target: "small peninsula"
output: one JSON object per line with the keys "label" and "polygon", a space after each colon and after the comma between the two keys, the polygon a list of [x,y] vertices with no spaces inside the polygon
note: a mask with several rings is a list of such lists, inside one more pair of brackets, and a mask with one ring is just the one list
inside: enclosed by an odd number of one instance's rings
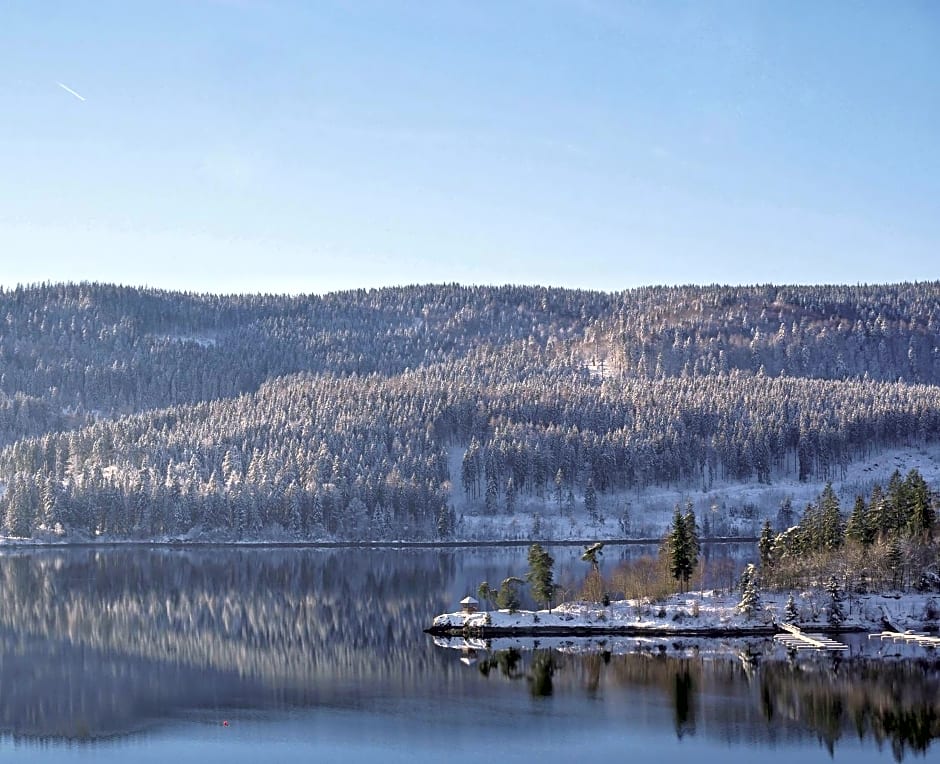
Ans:
{"label": "small peninsula", "polygon": [[835,624],[831,616],[831,597],[823,590],[808,590],[794,597],[796,612],[788,614],[788,594],[766,593],[762,595],[760,608],[748,613],[741,605],[742,597],[714,591],[673,594],[657,604],[630,599],[612,602],[608,605],[581,600],[561,604],[551,610],[528,610],[460,611],[437,615],[427,633],[439,636],[588,636],[611,635],[634,636],[770,636],[781,630],[780,623],[791,623],[804,630],[825,633],[850,632],[911,631],[937,633],[940,613],[936,595],[916,593],[854,595],[841,602],[844,620]]}

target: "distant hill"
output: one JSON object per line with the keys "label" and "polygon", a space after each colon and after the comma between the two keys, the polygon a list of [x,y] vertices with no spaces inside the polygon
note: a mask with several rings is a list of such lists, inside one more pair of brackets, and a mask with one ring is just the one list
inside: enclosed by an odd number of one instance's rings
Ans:
{"label": "distant hill", "polygon": [[808,481],[837,479],[849,464],[885,448],[933,441],[940,435],[940,282],[918,284],[841,286],[656,287],[610,293],[531,287],[416,286],[303,297],[198,295],[97,284],[64,284],[0,290],[0,510],[6,535],[128,538],[431,539],[454,537],[457,505],[490,516],[512,514],[534,496],[562,506],[590,492],[606,494],[658,485],[685,485],[704,491],[717,480],[770,482],[782,474]]}

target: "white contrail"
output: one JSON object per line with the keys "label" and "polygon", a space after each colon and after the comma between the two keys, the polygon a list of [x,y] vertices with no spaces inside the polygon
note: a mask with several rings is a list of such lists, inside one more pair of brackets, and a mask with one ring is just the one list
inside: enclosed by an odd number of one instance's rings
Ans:
{"label": "white contrail", "polygon": [[56,84],[67,92],[74,96],[81,101],[85,103],[86,98],[81,95],[63,83],[57,81]]}

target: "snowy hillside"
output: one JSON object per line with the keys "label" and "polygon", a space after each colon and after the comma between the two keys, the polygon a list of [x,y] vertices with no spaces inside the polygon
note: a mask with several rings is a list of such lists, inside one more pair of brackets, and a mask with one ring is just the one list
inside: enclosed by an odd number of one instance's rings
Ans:
{"label": "snowy hillside", "polygon": [[796,516],[832,480],[845,506],[875,482],[915,466],[936,486],[936,447],[940,440],[940,282],[884,285],[648,287],[615,293],[530,286],[423,285],[306,296],[186,294],[101,284],[46,284],[0,292],[0,535],[17,539],[101,540],[350,541],[374,540],[422,542],[501,539],[658,538],[674,505],[693,505],[704,536],[750,536],[789,499]]}
{"label": "snowy hillside", "polygon": [[[569,512],[555,501],[527,498],[518,502],[517,510],[513,515],[486,516],[480,502],[469,501],[461,491],[451,490],[451,501],[457,512],[456,538],[470,540],[661,539],[668,527],[677,504],[684,510],[690,502],[706,536],[757,538],[765,518],[776,525],[781,504],[789,498],[797,521],[807,503],[816,501],[826,483],[818,480],[800,482],[795,476],[778,475],[769,483],[723,481],[713,485],[709,490],[653,487],[634,491],[605,494],[599,498],[599,522],[593,523],[585,509],[583,493],[575,497],[574,510]],[[868,496],[876,483],[885,486],[895,469],[904,476],[912,469],[918,470],[930,486],[940,486],[940,445],[930,444],[925,446],[888,449],[865,461],[853,462],[846,467],[844,479],[832,481],[844,514],[850,510],[856,495]],[[451,471],[458,469],[462,450],[451,449]]]}

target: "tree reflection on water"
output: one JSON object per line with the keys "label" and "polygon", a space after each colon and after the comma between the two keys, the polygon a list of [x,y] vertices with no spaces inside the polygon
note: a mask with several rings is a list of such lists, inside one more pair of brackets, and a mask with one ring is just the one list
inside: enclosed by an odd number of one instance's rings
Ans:
{"label": "tree reflection on water", "polygon": [[600,718],[598,708],[636,725],[673,727],[675,734],[746,744],[817,738],[830,750],[855,736],[887,745],[899,761],[909,752],[926,752],[940,732],[940,663],[934,660],[815,659],[775,660],[757,651],[722,657],[670,645],[623,654],[604,642],[584,654],[536,645],[539,649],[492,650],[469,644],[461,653],[435,648],[421,630],[470,582],[506,566],[512,551],[295,549],[179,549],[130,547],[114,549],[36,550],[0,553],[0,735],[45,740],[93,740],[147,730],[158,724],[242,709],[268,711],[330,707],[380,715],[391,697],[404,704],[400,713],[424,707],[445,726],[475,697],[489,708],[505,698],[506,714],[529,703],[531,713],[566,719],[575,730]]}
{"label": "tree reflection on water", "polygon": [[527,676],[531,687],[548,687],[547,691],[532,694],[572,693],[595,697],[628,691],[635,702],[638,694],[653,692],[671,706],[676,737],[696,734],[700,721],[707,734],[735,743],[759,732],[768,739],[780,739],[812,733],[833,754],[837,743],[847,734],[889,745],[896,760],[901,761],[909,751],[923,754],[940,734],[940,663],[930,659],[901,661],[861,658],[844,661],[823,656],[791,662],[769,659],[744,661],[737,657],[673,655],[654,650],[622,655],[603,653],[576,654],[540,649],[527,653],[516,649],[494,651],[482,660],[486,665],[500,667],[496,675],[511,679]]}
{"label": "tree reflection on water", "polygon": [[132,548],[113,550],[50,550],[10,553],[0,556],[0,731],[26,736],[81,738],[127,733],[188,709],[227,706],[271,707],[353,702],[357,683],[402,683],[439,669],[432,651],[414,649],[443,589],[454,577],[454,554],[427,550],[412,554],[400,551],[326,549],[221,549],[200,551]]}

